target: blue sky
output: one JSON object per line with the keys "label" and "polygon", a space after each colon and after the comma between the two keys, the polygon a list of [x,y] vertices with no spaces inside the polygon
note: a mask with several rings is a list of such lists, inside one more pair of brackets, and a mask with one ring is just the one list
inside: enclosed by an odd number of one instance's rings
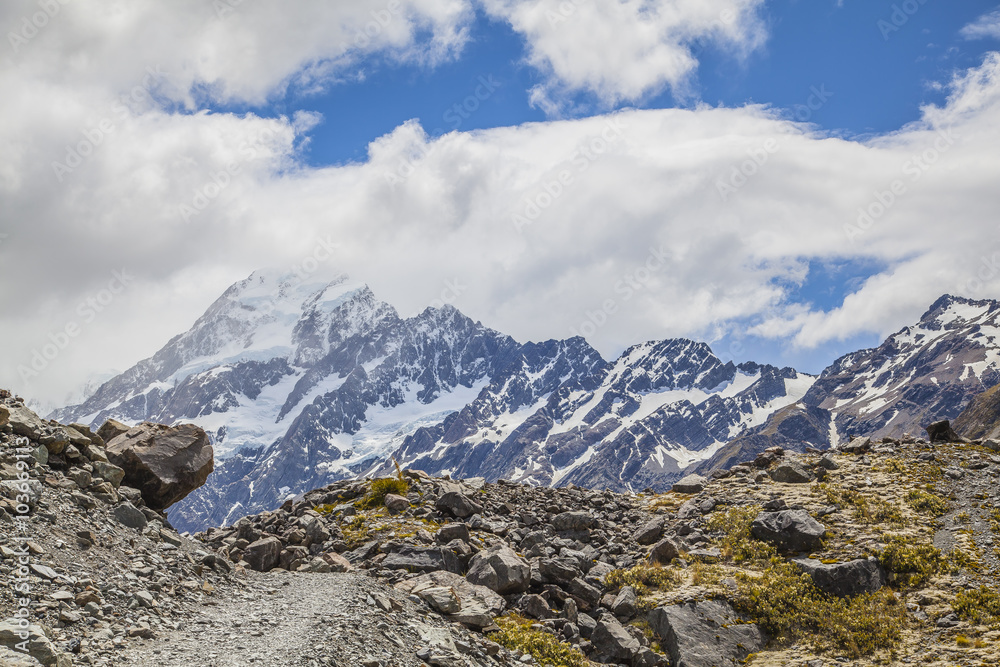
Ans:
{"label": "blue sky", "polygon": [[[728,107],[760,103],[785,110],[792,119],[807,120],[830,132],[854,136],[895,131],[920,117],[920,106],[943,101],[945,93],[932,85],[949,79],[952,71],[977,65],[986,49],[996,47],[995,40],[967,40],[959,35],[961,28],[998,5],[993,0],[929,0],[897,30],[891,30],[894,2],[844,0],[842,7],[834,0],[771,0],[762,11],[769,31],[768,43],[743,61],[711,42],[693,47],[700,62],[692,98],[678,99],[670,90],[626,106],[650,109],[693,106],[699,102]],[[430,134],[507,126],[549,119],[542,110],[531,106],[528,90],[542,79],[537,71],[524,62],[525,42],[507,23],[491,19],[478,11],[471,38],[460,59],[432,68],[416,65],[399,65],[378,56],[365,59],[345,79],[363,78],[330,85],[323,94],[303,94],[293,87],[285,97],[265,106],[216,106],[224,110],[252,110],[268,115],[291,114],[299,110],[322,112],[325,121],[311,132],[307,158],[314,167],[366,160],[368,143],[413,118]],[[500,86],[467,117],[446,114],[480,87],[480,77],[492,77]],[[575,94],[570,118],[605,112],[610,108],[591,93]],[[814,89],[832,92],[832,97],[816,109],[808,108]]]}
{"label": "blue sky", "polygon": [[[943,103],[947,91],[939,85],[956,71],[976,65],[993,40],[967,40],[959,34],[962,28],[998,6],[991,0],[952,2],[929,0],[910,15],[898,3],[855,0],[771,0],[762,11],[769,35],[765,46],[744,59],[708,40],[692,49],[700,64],[691,94],[680,96],[669,90],[623,106],[650,109],[707,105],[733,107],[759,103],[779,109],[789,118],[814,124],[825,133],[854,138],[891,133],[920,118],[923,105]],[[361,80],[336,84],[320,95],[291,92],[282,100],[258,110],[267,115],[290,114],[300,110],[321,112],[324,121],[310,133],[309,145],[304,154],[309,164],[319,167],[366,160],[369,142],[413,118],[431,135],[548,121],[545,111],[531,104],[528,91],[543,78],[525,62],[525,41],[504,22],[491,19],[479,11],[469,43],[458,60],[433,68],[395,64],[376,57],[363,62],[353,74]],[[817,374],[837,356],[879,343],[883,334],[867,332],[802,350],[784,342],[735,332],[712,343],[720,357],[793,366]],[[821,311],[836,308],[867,279],[887,269],[885,262],[850,259],[808,262],[809,272],[803,284],[787,283],[788,304],[808,304]],[[578,118],[615,109],[589,92],[574,94],[567,105],[573,110],[558,117]],[[486,100],[471,100],[486,79],[491,83]],[[469,100],[464,112],[455,108]]]}
{"label": "blue sky", "polygon": [[[223,16],[206,0],[149,3],[73,0],[28,36],[22,34],[39,8],[34,0],[0,3],[0,99],[4,99],[0,160],[0,280],[20,288],[0,294],[0,325],[13,352],[0,361],[0,384],[61,405],[68,390],[110,370],[127,368],[188,328],[227,287],[262,267],[293,269],[318,258],[319,274],[349,273],[407,316],[445,299],[470,316],[522,340],[565,338],[601,307],[612,310],[588,338],[607,358],[644,340],[683,337],[709,341],[720,356],[819,371],[840,354],[871,345],[918,318],[942,293],[1000,299],[1000,198],[1000,4],[995,0],[392,0],[399,11],[364,46],[349,46],[391,0],[299,0],[294,3],[236,2]],[[110,268],[92,257],[115,257],[134,280],[94,321],[79,322],[78,305],[107,287]],[[82,323],[79,335],[37,379],[18,372],[57,331]],[[869,228],[853,230],[859,212],[896,181],[905,190]],[[631,298],[614,289],[662,251],[669,257]],[[902,169],[916,155],[932,155],[934,163],[911,180]],[[550,198],[547,182],[567,166],[572,183]],[[754,172],[724,198],[718,186],[745,168]],[[512,224],[540,200],[545,204],[531,225]],[[764,145],[775,149],[764,166],[745,165]],[[575,160],[594,141],[608,150]],[[133,97],[124,115],[113,110],[124,94]],[[159,74],[148,90],[141,85],[151,67]],[[554,23],[546,12],[571,10]]]}

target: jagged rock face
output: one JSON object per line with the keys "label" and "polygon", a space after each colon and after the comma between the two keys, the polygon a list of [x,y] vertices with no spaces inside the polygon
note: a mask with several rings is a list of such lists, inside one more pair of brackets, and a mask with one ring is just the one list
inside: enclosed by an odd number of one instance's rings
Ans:
{"label": "jagged rock face", "polygon": [[[747,431],[697,468],[706,472],[750,460],[769,447],[780,446],[799,452],[807,446],[827,449],[859,436],[899,438],[908,433],[918,438],[931,422],[959,417],[977,395],[1000,384],[1000,303],[991,299],[977,301],[946,295],[934,303],[916,324],[902,329],[877,347],[842,356],[823,372],[798,404],[774,413],[762,426]],[[959,433],[976,438],[973,422],[994,419],[988,407],[957,422]]]}
{"label": "jagged rock face", "polygon": [[366,287],[342,277],[326,285],[265,273],[257,273],[230,288],[185,334],[175,337],[158,353],[108,382],[83,404],[57,411],[57,419],[101,425],[108,417],[128,422],[196,423],[210,433],[219,461],[207,483],[171,509],[171,520],[184,530],[229,522],[249,513],[274,508],[287,497],[344,478],[388,469],[391,454],[403,465],[464,477],[506,478],[534,484],[581,484],[619,489],[669,486],[690,463],[701,460],[772,412],[801,398],[813,380],[790,369],[722,363],[706,345],[681,339],[634,346],[611,364],[582,339],[521,344],[466,317],[453,308],[431,309],[405,320]]}
{"label": "jagged rock face", "polygon": [[964,437],[972,439],[995,439],[1000,437],[1000,385],[996,385],[973,399],[969,405],[953,423],[953,427],[958,434]]}
{"label": "jagged rock face", "polygon": [[[576,340],[562,342],[554,350],[559,360],[543,364],[528,356],[488,386],[473,403],[438,425],[418,430],[393,455],[409,467],[460,477],[483,476],[489,480],[506,479],[536,485],[576,484],[592,488],[637,489],[648,487],[666,490],[690,464],[708,458],[733,437],[763,422],[768,414],[802,398],[814,380],[795,371],[753,364],[723,364],[706,345],[682,339],[639,345],[629,349],[613,364],[601,364]],[[560,367],[573,370],[562,375],[553,371]]]}
{"label": "jagged rock face", "polygon": [[906,433],[917,435],[931,422],[958,417],[974,396],[1000,383],[1000,303],[992,300],[975,301],[946,295],[935,302],[916,325],[904,328],[875,349],[861,351],[841,358],[823,372],[803,402],[830,411],[841,437],[861,435],[874,437],[899,437]]}

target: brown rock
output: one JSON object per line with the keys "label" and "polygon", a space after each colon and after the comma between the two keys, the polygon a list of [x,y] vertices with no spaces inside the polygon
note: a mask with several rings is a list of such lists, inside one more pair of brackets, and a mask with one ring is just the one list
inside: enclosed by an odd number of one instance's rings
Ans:
{"label": "brown rock", "polygon": [[253,570],[264,572],[270,571],[278,564],[282,548],[281,541],[274,537],[265,537],[249,545],[243,555],[243,559],[248,563]]}
{"label": "brown rock", "polygon": [[108,419],[101,427],[96,434],[106,443],[108,443],[113,439],[129,431],[130,427],[122,423],[112,419]]}
{"label": "brown rock", "polygon": [[145,422],[110,440],[107,447],[107,456],[111,462],[125,471],[124,484],[139,489],[147,506],[155,510],[163,510],[182,499],[203,484],[214,467],[214,452],[206,433],[199,427],[189,424],[173,427]]}

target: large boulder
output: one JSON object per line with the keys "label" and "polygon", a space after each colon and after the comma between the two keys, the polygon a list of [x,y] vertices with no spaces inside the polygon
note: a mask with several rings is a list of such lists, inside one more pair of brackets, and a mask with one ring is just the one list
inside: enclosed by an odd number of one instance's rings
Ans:
{"label": "large boulder", "polygon": [[816,477],[799,463],[793,462],[780,463],[770,474],[771,479],[775,482],[793,484],[804,484],[812,481]]}
{"label": "large boulder", "polygon": [[124,483],[140,490],[146,505],[155,510],[164,510],[204,484],[214,467],[214,451],[205,430],[190,424],[173,427],[145,422],[112,439],[107,446],[106,454],[111,463],[125,470]]}
{"label": "large boulder", "polygon": [[509,547],[504,544],[498,544],[476,554],[470,562],[467,578],[471,583],[484,586],[502,595],[527,592],[530,584],[531,571],[529,563],[519,556]]}
{"label": "large boulder", "polygon": [[751,535],[756,539],[771,543],[781,549],[789,551],[809,551],[819,548],[822,544],[822,539],[826,531],[825,527],[814,519],[804,510],[785,510],[774,512],[763,512],[757,516],[751,525]]}
{"label": "large boulder", "polygon": [[552,527],[557,531],[580,531],[592,528],[597,525],[597,519],[591,513],[584,511],[573,511],[569,512],[564,512],[553,517],[552,522]]}
{"label": "large boulder", "polygon": [[952,429],[949,419],[932,423],[925,428],[927,432],[930,443],[952,443],[965,441]]}
{"label": "large boulder", "polygon": [[272,536],[257,540],[248,546],[244,552],[243,559],[250,565],[251,569],[261,572],[267,572],[278,565],[282,548],[282,542],[277,538]]}
{"label": "large boulder", "polygon": [[483,507],[472,500],[462,493],[457,491],[451,491],[444,494],[436,501],[435,506],[437,510],[457,518],[463,519],[482,512]]}
{"label": "large boulder", "polygon": [[811,576],[817,588],[830,595],[838,597],[848,597],[880,590],[886,584],[886,573],[876,559],[860,559],[847,562],[827,564],[816,559],[793,559],[794,564],[800,569]]}
{"label": "large boulder", "polygon": [[[442,571],[437,571],[421,575],[397,584],[396,589],[420,597],[433,606],[451,602],[457,603],[457,611],[445,611],[449,619],[480,630],[493,624],[493,618],[502,614],[505,608],[505,601],[500,595],[487,587],[473,584],[459,574]],[[451,595],[443,595],[443,591],[448,591]]]}
{"label": "large boulder", "polygon": [[621,664],[632,664],[635,655],[641,650],[641,643],[629,633],[612,614],[604,614],[598,621],[591,637],[593,649],[593,655],[600,663]]}
{"label": "large boulder", "polygon": [[648,616],[648,621],[653,631],[660,639],[661,646],[670,658],[674,667],[726,667],[741,664],[752,653],[758,652],[764,648],[767,638],[756,624],[746,623],[727,603],[716,600],[707,600],[653,609]]}
{"label": "large boulder", "polygon": [[694,494],[701,493],[708,483],[708,479],[696,474],[692,474],[683,478],[672,486],[672,491],[677,493],[690,494]]}
{"label": "large boulder", "polygon": [[411,572],[428,572],[443,570],[454,573],[459,573],[462,568],[462,564],[454,552],[445,547],[415,547],[407,546],[389,554],[381,564],[382,568],[394,570],[405,570]]}

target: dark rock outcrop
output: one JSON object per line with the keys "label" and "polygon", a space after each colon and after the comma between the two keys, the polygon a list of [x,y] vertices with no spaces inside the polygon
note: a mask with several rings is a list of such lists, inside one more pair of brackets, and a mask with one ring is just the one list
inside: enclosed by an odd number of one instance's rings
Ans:
{"label": "dark rock outcrop", "polygon": [[111,462],[125,471],[124,484],[139,489],[146,504],[156,510],[166,509],[203,485],[214,467],[214,455],[213,448],[206,433],[199,427],[189,424],[173,427],[145,422],[112,439],[107,446],[107,456]]}

